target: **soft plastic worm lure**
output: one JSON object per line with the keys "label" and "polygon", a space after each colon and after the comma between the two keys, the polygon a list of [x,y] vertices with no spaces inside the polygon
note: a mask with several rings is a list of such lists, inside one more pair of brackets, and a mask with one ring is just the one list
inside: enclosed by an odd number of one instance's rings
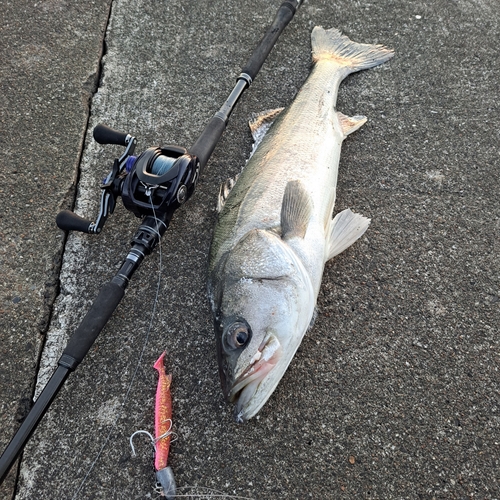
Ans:
{"label": "soft plastic worm lure", "polygon": [[167,375],[164,368],[164,358],[166,353],[164,351],[155,363],[154,367],[159,373],[159,378],[157,386],[155,405],[155,438],[146,430],[139,430],[133,433],[130,437],[130,444],[132,451],[132,456],[136,456],[133,440],[137,434],[146,434],[151,440],[155,449],[155,464],[157,484],[156,491],[169,500],[173,500],[176,494],[176,485],[172,470],[167,464],[172,432],[172,405],[170,387],[172,379],[172,375]]}
{"label": "soft plastic worm lure", "polygon": [[156,394],[155,407],[155,460],[156,478],[161,487],[163,495],[168,499],[175,497],[176,487],[174,477],[171,468],[167,464],[172,431],[172,404],[170,388],[172,379],[172,375],[165,372],[164,363],[165,352],[163,352],[154,365],[159,374]]}

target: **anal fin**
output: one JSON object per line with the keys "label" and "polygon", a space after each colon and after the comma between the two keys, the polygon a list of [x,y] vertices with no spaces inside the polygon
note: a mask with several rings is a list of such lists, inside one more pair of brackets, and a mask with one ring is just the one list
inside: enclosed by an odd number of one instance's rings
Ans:
{"label": "anal fin", "polygon": [[346,209],[336,215],[331,224],[328,251],[326,261],[341,253],[350,246],[364,234],[370,223],[371,220],[359,214],[353,213],[350,209]]}
{"label": "anal fin", "polygon": [[350,117],[338,111],[337,113],[344,137],[359,129],[367,120],[366,116],[358,115]]}

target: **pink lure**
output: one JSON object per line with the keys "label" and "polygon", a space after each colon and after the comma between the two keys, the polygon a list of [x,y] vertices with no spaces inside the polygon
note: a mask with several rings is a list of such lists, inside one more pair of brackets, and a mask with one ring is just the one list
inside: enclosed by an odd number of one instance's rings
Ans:
{"label": "pink lure", "polygon": [[172,423],[172,403],[170,389],[172,379],[172,375],[167,375],[164,366],[164,358],[166,353],[164,351],[155,363],[154,368],[159,372],[159,378],[157,386],[155,406],[155,438],[156,442],[155,469],[158,471],[165,468],[167,465],[171,436],[170,438]]}

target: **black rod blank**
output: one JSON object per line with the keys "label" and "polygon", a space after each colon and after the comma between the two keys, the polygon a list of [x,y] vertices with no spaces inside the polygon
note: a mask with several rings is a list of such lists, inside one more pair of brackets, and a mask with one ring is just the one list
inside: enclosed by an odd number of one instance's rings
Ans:
{"label": "black rod blank", "polygon": [[249,59],[237,81],[229,97],[217,113],[214,114],[212,118],[190,150],[190,153],[194,155],[198,158],[200,165],[200,173],[202,172],[224,131],[229,118],[234,108],[244,91],[250,86],[276,42],[282,32],[291,20],[300,4],[302,0],[287,0],[281,4],[272,24]]}
{"label": "black rod blank", "polygon": [[59,365],[33,406],[0,458],[0,483],[4,480],[13,464],[18,457],[37,426],[61,388],[71,369]]}

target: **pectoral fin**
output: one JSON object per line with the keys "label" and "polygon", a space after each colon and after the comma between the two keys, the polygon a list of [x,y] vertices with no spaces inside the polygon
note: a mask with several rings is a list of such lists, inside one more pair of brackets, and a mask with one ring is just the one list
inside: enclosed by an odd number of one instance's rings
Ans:
{"label": "pectoral fin", "polygon": [[364,234],[370,223],[371,220],[359,214],[353,213],[350,209],[346,209],[336,215],[331,224],[328,252],[326,260],[328,260],[341,253],[351,245]]}
{"label": "pectoral fin", "polygon": [[296,180],[288,182],[286,186],[282,202],[281,217],[281,222],[282,238],[287,239],[295,237],[304,238],[312,211],[312,204],[309,193],[305,189],[300,181]]}

